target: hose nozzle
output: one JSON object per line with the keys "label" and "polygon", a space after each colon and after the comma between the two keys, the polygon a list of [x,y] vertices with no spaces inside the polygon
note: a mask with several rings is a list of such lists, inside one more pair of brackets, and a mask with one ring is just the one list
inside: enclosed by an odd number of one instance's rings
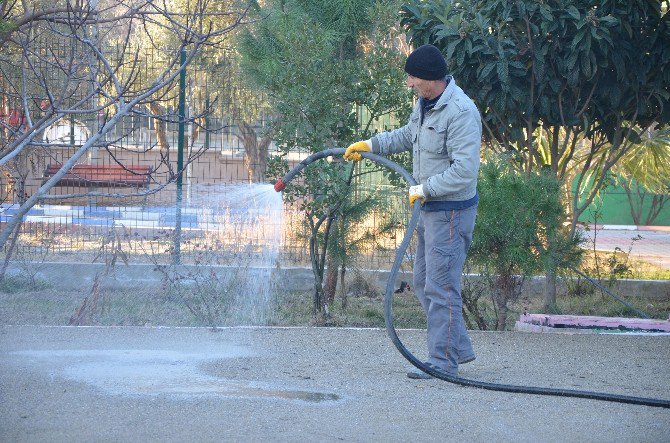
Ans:
{"label": "hose nozzle", "polygon": [[277,192],[280,192],[285,188],[286,184],[281,180],[283,179],[279,179],[275,184],[274,186],[274,190]]}

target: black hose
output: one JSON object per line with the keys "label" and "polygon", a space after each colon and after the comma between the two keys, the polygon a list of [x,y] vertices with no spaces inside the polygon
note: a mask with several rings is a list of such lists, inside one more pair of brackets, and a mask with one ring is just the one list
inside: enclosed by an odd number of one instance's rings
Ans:
{"label": "black hose", "polygon": [[596,281],[574,267],[571,267],[570,269],[591,283],[591,284],[599,289],[637,314],[642,318],[649,319],[650,317],[648,314],[636,308],[619,297],[614,294],[605,287]]}
{"label": "black hose", "polygon": [[[438,379],[461,385],[496,391],[580,398],[657,407],[670,408],[670,400],[648,398],[586,391],[500,384],[467,379],[456,376],[451,376],[426,365],[415,357],[404,345],[398,336],[393,323],[392,301],[393,302],[395,280],[418,222],[421,202],[417,200],[414,205],[409,223],[402,241],[398,248],[394,262],[389,275],[384,297],[384,314],[387,332],[393,343],[399,351],[412,365]],[[275,189],[279,191],[303,169],[308,165],[316,160],[332,156],[338,157],[344,155],[345,149],[339,148],[333,148],[313,154],[302,161],[277,182]],[[400,174],[410,186],[417,184],[414,178],[406,170],[396,163],[384,157],[366,152],[361,152],[362,157],[387,167]]]}

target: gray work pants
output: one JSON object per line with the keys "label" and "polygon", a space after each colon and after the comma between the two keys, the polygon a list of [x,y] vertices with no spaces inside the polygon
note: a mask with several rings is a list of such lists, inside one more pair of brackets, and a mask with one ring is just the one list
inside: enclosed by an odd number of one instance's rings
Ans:
{"label": "gray work pants", "polygon": [[476,220],[477,204],[467,209],[430,212],[422,211],[417,228],[418,241],[414,267],[414,284],[415,292],[427,315],[427,338],[429,362],[452,375],[457,375],[458,361],[474,357],[474,351],[466,329],[462,311],[461,280],[466,255],[472,240],[472,234]]}

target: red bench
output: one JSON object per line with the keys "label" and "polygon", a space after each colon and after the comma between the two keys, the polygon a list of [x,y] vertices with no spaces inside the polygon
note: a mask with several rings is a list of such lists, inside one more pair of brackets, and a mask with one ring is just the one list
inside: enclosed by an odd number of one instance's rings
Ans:
{"label": "red bench", "polygon": [[[145,188],[149,186],[151,177],[150,175],[151,167],[134,165],[130,166],[77,164],[72,167],[66,174],[62,176],[55,186],[109,187],[126,187]],[[58,164],[49,164],[44,171],[44,183],[61,169],[62,165]]]}

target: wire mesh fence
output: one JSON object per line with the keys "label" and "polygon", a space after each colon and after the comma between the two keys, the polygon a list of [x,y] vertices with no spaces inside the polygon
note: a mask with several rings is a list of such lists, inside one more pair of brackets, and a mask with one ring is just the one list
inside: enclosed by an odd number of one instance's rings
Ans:
{"label": "wire mesh fence", "polygon": [[[262,243],[280,242],[279,258],[284,266],[309,266],[306,226],[297,205],[284,205],[281,216],[266,213],[262,226],[252,213],[253,200],[270,200],[271,187],[257,183],[264,174],[265,160],[251,154],[250,149],[264,143],[269,157],[280,153],[265,132],[270,120],[262,94],[241,84],[232,53],[224,51],[207,67],[194,63],[186,69],[184,93],[184,115],[180,115],[179,86],[176,80],[127,114],[64,175],[43,198],[25,214],[16,241],[6,243],[5,254],[13,247],[14,259],[32,257],[44,261],[101,261],[100,252],[113,236],[118,241],[118,251],[128,263],[172,262],[177,247],[180,262],[193,263],[198,248],[215,248],[222,256],[237,257],[244,254],[254,261]],[[0,182],[3,203],[0,208],[0,223],[5,224],[14,217],[22,203],[57,172],[110,117],[108,108],[92,112],[70,115],[56,121],[41,134],[39,142],[24,155],[7,164]],[[24,112],[17,86],[26,70],[10,69],[14,59],[8,56],[1,60],[6,77],[0,95],[7,132],[27,125],[15,116]],[[389,267],[395,239],[386,238],[383,243],[372,241],[358,249],[364,267]],[[140,84],[153,78],[152,70],[161,70],[160,55],[149,51],[135,64],[142,66],[133,82]],[[367,174],[374,177],[375,190],[400,196],[381,174]],[[83,79],[69,97],[72,102],[92,87]],[[68,47],[57,47],[49,55],[53,60],[68,56]],[[307,155],[308,151],[288,154],[289,164],[295,164]],[[370,214],[368,224],[375,225],[384,214]],[[267,229],[280,232],[279,237],[270,239],[263,233]],[[400,211],[405,211],[398,198],[394,205]],[[177,164],[180,154],[184,160],[183,165]]]}

